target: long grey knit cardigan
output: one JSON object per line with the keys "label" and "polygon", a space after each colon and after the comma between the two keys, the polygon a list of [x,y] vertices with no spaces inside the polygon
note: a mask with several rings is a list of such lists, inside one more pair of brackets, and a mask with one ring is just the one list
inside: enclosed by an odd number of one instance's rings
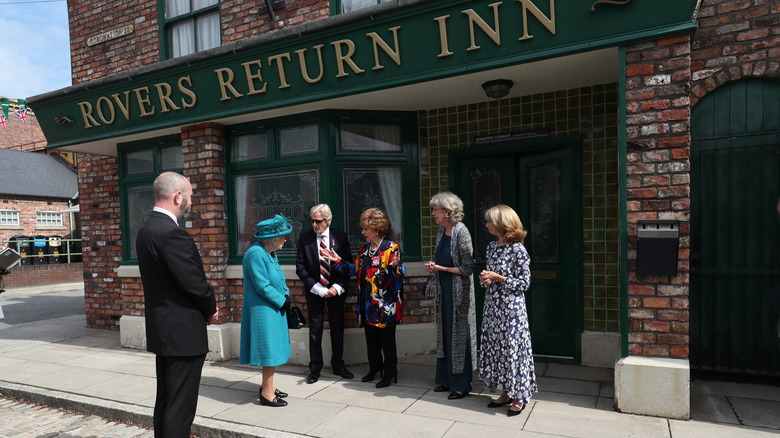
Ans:
{"label": "long grey knit cardigan", "polygon": [[[466,226],[459,222],[453,225],[451,240],[451,254],[454,266],[458,268],[463,275],[452,275],[453,312],[452,319],[452,344],[449,350],[452,357],[452,373],[459,374],[464,372],[465,358],[469,341],[471,350],[472,370],[477,369],[477,348],[475,295],[472,275],[475,263],[473,255],[473,248],[471,236]],[[428,280],[425,292],[426,297],[433,298],[440,302],[442,290],[438,273],[433,273]],[[436,312],[437,342],[437,358],[444,358],[444,343],[441,316],[441,312]],[[442,226],[438,232],[435,246],[438,247],[446,228]]]}

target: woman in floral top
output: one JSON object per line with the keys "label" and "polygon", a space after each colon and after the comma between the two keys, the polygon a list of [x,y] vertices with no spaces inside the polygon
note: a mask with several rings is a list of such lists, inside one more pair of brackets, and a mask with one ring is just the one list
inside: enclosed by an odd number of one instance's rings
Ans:
{"label": "woman in floral top", "polygon": [[343,275],[356,275],[359,289],[358,302],[358,314],[359,324],[364,328],[370,369],[368,374],[362,378],[363,382],[373,381],[378,372],[382,377],[376,385],[377,388],[387,387],[397,375],[397,358],[395,334],[397,325],[401,322],[403,311],[402,280],[407,270],[401,261],[399,244],[385,238],[392,233],[388,215],[380,209],[370,208],[361,213],[360,224],[366,242],[361,246],[353,264],[343,260],[332,250],[322,250],[323,256],[333,262],[331,269]]}
{"label": "woman in floral top", "polygon": [[482,327],[480,366],[480,377],[493,391],[497,388],[503,392],[499,398],[490,402],[489,407],[498,407],[510,405],[507,415],[511,417],[519,414],[529,402],[534,392],[538,391],[535,373],[528,318],[524,294],[530,286],[530,258],[522,242],[527,233],[515,211],[508,206],[500,204],[489,209],[485,215],[487,231],[499,239],[488,245],[487,252],[486,269],[480,273],[480,283],[486,288]]}

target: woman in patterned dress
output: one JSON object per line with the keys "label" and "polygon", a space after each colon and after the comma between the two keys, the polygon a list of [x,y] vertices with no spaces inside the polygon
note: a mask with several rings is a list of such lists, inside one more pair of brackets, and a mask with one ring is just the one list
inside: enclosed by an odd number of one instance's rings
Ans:
{"label": "woman in patterned dress", "polygon": [[402,321],[403,309],[402,280],[407,270],[401,261],[399,245],[386,237],[392,233],[389,218],[385,212],[376,208],[369,208],[360,215],[360,225],[366,241],[360,248],[354,263],[343,261],[334,250],[322,250],[322,255],[333,262],[331,269],[343,275],[356,276],[358,284],[358,317],[360,326],[364,327],[370,371],[361,380],[365,382],[373,381],[378,372],[382,377],[375,386],[379,388],[388,387],[393,379],[397,380],[396,325]]}
{"label": "woman in patterned dress", "polygon": [[526,304],[524,294],[530,286],[530,258],[522,242],[527,233],[515,211],[506,205],[500,204],[490,208],[485,214],[486,226],[489,233],[497,237],[498,241],[491,242],[487,249],[486,269],[480,273],[480,283],[486,288],[482,327],[480,366],[480,379],[493,390],[497,388],[503,392],[498,399],[490,401],[489,408],[511,405],[506,415],[511,417],[519,414],[529,402],[534,392],[538,391],[536,380]]}

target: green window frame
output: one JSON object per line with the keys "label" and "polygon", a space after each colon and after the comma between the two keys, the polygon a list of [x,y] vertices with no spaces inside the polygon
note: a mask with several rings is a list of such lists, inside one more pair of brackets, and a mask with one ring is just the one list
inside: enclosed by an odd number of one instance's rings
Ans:
{"label": "green window frame", "polygon": [[331,15],[337,15],[351,12],[368,7],[376,5],[381,3],[391,1],[389,0],[332,0],[330,3],[330,11]]}
{"label": "green window frame", "polygon": [[[294,264],[298,236],[311,228],[308,210],[315,204],[328,203],[333,211],[333,227],[347,232],[354,252],[363,241],[358,223],[358,215],[365,207],[380,206],[389,213],[395,235],[407,260],[421,260],[418,151],[417,142],[417,118],[415,112],[357,111],[329,110],[294,116],[248,123],[231,127],[228,134],[228,210],[229,238],[229,263],[240,263],[246,250],[253,242],[254,224],[281,212],[293,222],[293,232],[278,255],[281,263]],[[376,144],[376,149],[369,148],[366,143]],[[254,143],[243,140],[249,137],[255,139]]]}
{"label": "green window frame", "polygon": [[[120,205],[122,221],[121,226],[123,241],[122,249],[124,263],[137,263],[137,258],[135,250],[135,241],[138,229],[154,205],[152,186],[155,178],[162,172],[171,171],[182,173],[183,169],[182,159],[181,138],[178,134],[169,136],[118,145]],[[180,225],[184,226],[184,221],[180,221]]]}
{"label": "green window frame", "polygon": [[[222,34],[220,13],[221,7],[219,0],[158,0],[158,23],[160,38],[160,53],[161,59],[169,59],[190,54],[220,46]],[[178,30],[184,35],[191,36],[191,40],[178,40],[174,34]],[[191,43],[192,47],[183,48],[181,43]],[[216,29],[211,28],[215,23]]]}

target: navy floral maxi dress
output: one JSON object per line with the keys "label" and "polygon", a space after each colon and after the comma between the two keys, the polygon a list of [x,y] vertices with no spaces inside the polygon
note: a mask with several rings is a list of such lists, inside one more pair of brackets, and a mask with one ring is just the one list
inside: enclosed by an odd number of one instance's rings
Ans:
{"label": "navy floral maxi dress", "polygon": [[489,244],[487,250],[486,270],[495,272],[507,278],[505,282],[493,282],[486,288],[482,326],[480,364],[480,379],[492,390],[506,391],[511,398],[527,404],[534,393],[538,391],[535,373],[528,318],[524,294],[530,286],[530,258],[523,244],[518,242],[501,245],[494,241]]}

